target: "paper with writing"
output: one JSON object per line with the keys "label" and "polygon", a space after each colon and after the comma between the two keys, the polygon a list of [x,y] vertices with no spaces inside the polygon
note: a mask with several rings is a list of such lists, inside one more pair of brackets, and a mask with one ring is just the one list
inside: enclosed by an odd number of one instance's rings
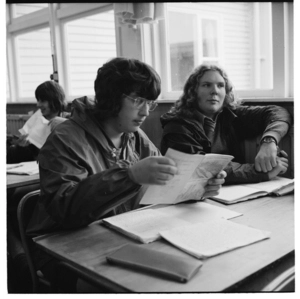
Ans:
{"label": "paper with writing", "polygon": [[169,148],[165,156],[166,156],[174,160],[179,170],[172,180],[168,181],[166,185],[161,186],[157,185],[152,185],[148,187],[140,203],[141,204],[174,204],[191,199],[200,199],[205,192],[205,187],[208,180],[217,174],[232,160],[233,156],[216,154],[198,155],[192,155],[179,152]]}

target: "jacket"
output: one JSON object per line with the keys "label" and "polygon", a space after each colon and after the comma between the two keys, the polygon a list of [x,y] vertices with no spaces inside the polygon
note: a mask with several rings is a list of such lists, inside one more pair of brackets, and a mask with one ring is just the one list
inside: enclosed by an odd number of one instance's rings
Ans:
{"label": "jacket", "polygon": [[[254,183],[268,180],[268,175],[265,173],[260,173],[255,170],[254,164],[245,163],[245,157],[243,145],[246,139],[251,139],[258,136],[272,136],[279,142],[286,134],[291,123],[291,116],[284,108],[272,105],[266,106],[244,106],[240,105],[234,109],[224,108],[217,117],[216,124],[220,137],[227,146],[227,152],[213,152],[216,153],[233,155],[234,159],[225,169],[227,176],[225,180],[225,184],[250,183]],[[195,110],[192,118],[183,117],[170,112],[163,114],[160,119],[163,129],[163,133],[161,143],[161,151],[163,155],[169,147],[186,153],[195,154],[203,154],[212,152],[212,144],[207,137],[204,130],[204,116],[199,111]]]}
{"label": "jacket", "polygon": [[80,227],[88,224],[102,217],[105,209],[108,213],[114,206],[119,206],[117,213],[123,212],[131,209],[138,203],[142,193],[142,187],[131,180],[128,175],[128,167],[147,156],[161,155],[159,151],[152,143],[141,129],[134,133],[124,133],[122,152],[115,149],[110,139],[106,137],[105,133],[93,112],[94,101],[86,97],[73,100],[72,116],[56,128],[49,136],[41,150],[38,159],[39,163],[41,195],[27,229],[27,235],[34,236],[57,230]]}

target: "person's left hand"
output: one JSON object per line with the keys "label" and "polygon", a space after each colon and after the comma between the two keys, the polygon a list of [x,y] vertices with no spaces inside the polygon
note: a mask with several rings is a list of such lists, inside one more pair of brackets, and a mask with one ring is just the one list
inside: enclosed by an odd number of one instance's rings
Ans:
{"label": "person's left hand", "polygon": [[18,138],[14,138],[12,141],[12,144],[15,145],[19,146],[24,147],[28,146],[30,143],[31,142],[27,139],[28,135],[29,134],[26,134],[18,136]]}
{"label": "person's left hand", "polygon": [[203,196],[204,197],[208,197],[215,196],[219,194],[219,191],[222,185],[223,184],[224,184],[227,173],[223,170],[217,174],[218,175],[213,178],[209,179],[206,186],[205,187],[205,192]]}
{"label": "person's left hand", "polygon": [[262,143],[262,144],[258,153],[255,158],[255,167],[256,171],[261,172],[261,171],[265,173],[270,171],[275,167],[277,166],[277,148],[276,143],[272,142],[270,143]]}
{"label": "person's left hand", "polygon": [[53,131],[57,125],[58,125],[63,122],[67,120],[68,119],[61,117],[57,116],[55,117],[49,121],[48,125],[50,126],[51,131]]}

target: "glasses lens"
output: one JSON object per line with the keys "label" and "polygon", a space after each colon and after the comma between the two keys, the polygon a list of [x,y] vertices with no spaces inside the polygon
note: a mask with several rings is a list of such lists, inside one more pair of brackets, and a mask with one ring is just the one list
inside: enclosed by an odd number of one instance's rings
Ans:
{"label": "glasses lens", "polygon": [[149,111],[153,111],[157,106],[158,105],[157,102],[153,101],[148,102],[149,104]]}

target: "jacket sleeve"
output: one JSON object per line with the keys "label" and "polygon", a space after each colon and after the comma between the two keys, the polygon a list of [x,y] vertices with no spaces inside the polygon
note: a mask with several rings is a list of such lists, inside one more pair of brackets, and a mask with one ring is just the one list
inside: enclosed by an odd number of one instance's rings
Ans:
{"label": "jacket sleeve", "polygon": [[271,136],[275,138],[278,144],[282,138],[286,135],[292,123],[292,118],[288,111],[282,107],[274,105],[270,105],[266,106],[238,106],[234,111],[238,117],[238,124],[236,124],[237,133],[244,137],[242,139],[252,138],[257,136],[262,135],[262,138],[266,136]]}
{"label": "jacket sleeve", "polygon": [[[40,200],[42,207],[58,228],[74,228],[86,225],[96,220],[115,205],[119,205],[132,198],[137,195],[141,186],[133,182],[128,175],[128,170],[129,162],[117,163],[114,167],[91,174],[91,169],[77,158],[66,152],[68,150],[59,146],[60,151],[55,150],[50,146],[41,151],[39,158],[40,166],[41,197]],[[49,150],[52,150],[52,154],[49,154]]]}
{"label": "jacket sleeve", "polygon": [[[193,154],[205,154],[204,148],[202,144],[197,141],[194,137],[193,133],[189,130],[181,125],[177,124],[170,124],[170,126],[165,127],[165,128],[161,144],[161,150],[164,155],[169,147],[182,152]],[[253,164],[241,164],[237,162],[230,162],[225,169],[227,176],[225,180],[225,184],[253,183],[255,183],[268,180],[268,175],[264,173],[260,173],[256,171]]]}

